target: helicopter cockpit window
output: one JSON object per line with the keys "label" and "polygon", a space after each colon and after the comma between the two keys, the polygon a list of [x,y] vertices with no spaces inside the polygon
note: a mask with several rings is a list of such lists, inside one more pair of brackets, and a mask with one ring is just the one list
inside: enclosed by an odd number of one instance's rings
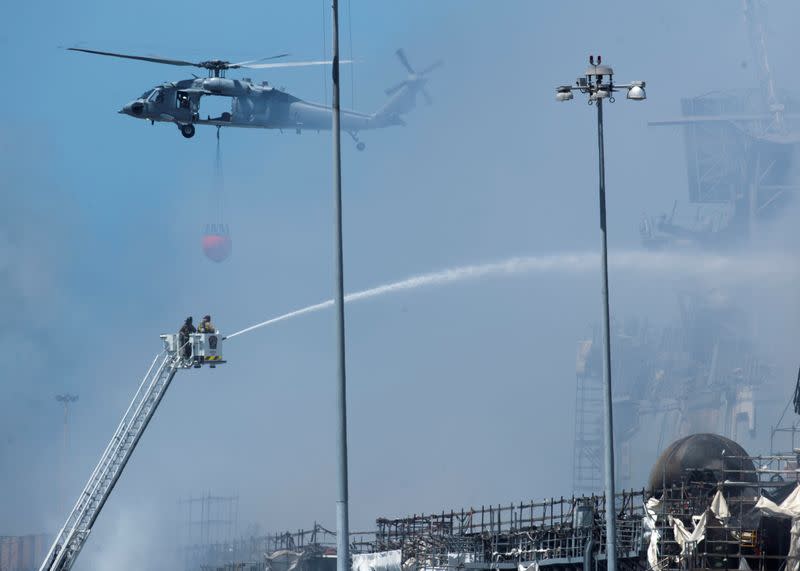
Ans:
{"label": "helicopter cockpit window", "polygon": [[158,104],[163,102],[164,98],[163,91],[160,89],[154,89],[150,94],[147,101],[152,101]]}
{"label": "helicopter cockpit window", "polygon": [[146,100],[147,100],[152,93],[153,93],[154,89],[150,89],[142,94],[139,99]]}

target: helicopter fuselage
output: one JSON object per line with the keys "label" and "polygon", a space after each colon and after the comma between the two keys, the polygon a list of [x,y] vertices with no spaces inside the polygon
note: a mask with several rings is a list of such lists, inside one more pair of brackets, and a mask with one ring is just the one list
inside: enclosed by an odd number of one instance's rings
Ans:
{"label": "helicopter fuselage", "polygon": [[[154,122],[169,122],[177,124],[185,137],[193,136],[195,123],[223,127],[243,127],[269,129],[293,129],[299,133],[305,130],[319,131],[331,129],[331,109],[326,106],[305,101],[265,83],[256,84],[246,79],[230,79],[222,77],[209,77],[184,80],[163,84],[148,91],[122,108],[119,113]],[[402,124],[398,114],[382,111],[371,115],[342,110],[341,117],[341,129],[354,135],[358,131]],[[211,96],[231,98],[231,110],[215,117],[201,115],[201,98]]]}
{"label": "helicopter fuselage", "polygon": [[[225,77],[226,71],[233,69],[262,69],[333,65],[334,73],[338,75],[338,65],[352,61],[321,61],[273,62],[290,54],[285,53],[249,61],[235,62],[219,59],[196,61],[112,52],[71,46],[69,51],[176,66],[201,68],[208,71],[208,77],[166,83],[151,89],[124,106],[119,112],[143,120],[175,123],[185,138],[194,137],[196,124],[223,127],[242,127],[268,129],[294,129],[298,134],[305,130],[321,131],[332,129],[332,109],[324,105],[304,101],[284,91],[273,88],[266,82],[256,84],[248,78],[230,79]],[[441,59],[418,72],[410,65],[402,47],[395,52],[409,76],[385,91],[391,97],[379,110],[371,114],[339,110],[340,130],[351,135],[360,151],[366,146],[357,138],[358,131],[406,124],[401,117],[415,108],[418,93],[430,104],[431,99],[425,88],[428,74],[442,65]],[[230,97],[231,101],[230,111],[223,112],[217,117],[201,118],[200,103],[204,96]]]}

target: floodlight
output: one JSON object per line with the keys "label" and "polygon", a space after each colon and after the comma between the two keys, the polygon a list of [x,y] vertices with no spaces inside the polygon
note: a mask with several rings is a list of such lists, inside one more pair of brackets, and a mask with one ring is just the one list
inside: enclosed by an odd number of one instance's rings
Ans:
{"label": "floodlight", "polygon": [[561,86],[557,88],[556,100],[561,102],[566,101],[573,99],[573,94],[570,86]]}
{"label": "floodlight", "polygon": [[638,101],[645,100],[646,98],[645,85],[645,81],[634,81],[629,89],[627,93],[627,99]]}

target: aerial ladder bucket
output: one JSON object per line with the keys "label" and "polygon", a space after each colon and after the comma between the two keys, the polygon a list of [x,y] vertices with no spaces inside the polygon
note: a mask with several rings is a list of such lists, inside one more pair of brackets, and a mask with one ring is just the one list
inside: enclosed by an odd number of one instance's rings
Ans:
{"label": "aerial ladder bucket", "polygon": [[164,350],[156,355],[118,426],[84,488],[49,550],[39,571],[67,571],[71,568],[89,536],[93,526],[174,377],[180,369],[199,368],[206,364],[212,368],[225,362],[222,357],[222,335],[218,333],[196,333],[184,337],[178,334],[166,334],[160,336],[164,343]]}

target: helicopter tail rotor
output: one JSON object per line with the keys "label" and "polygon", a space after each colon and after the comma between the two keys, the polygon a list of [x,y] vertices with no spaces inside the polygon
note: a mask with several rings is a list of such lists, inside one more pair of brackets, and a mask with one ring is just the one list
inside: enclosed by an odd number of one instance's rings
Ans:
{"label": "helicopter tail rotor", "polygon": [[419,72],[415,71],[413,67],[410,64],[403,48],[398,48],[395,53],[403,66],[408,72],[410,76],[417,78],[424,77],[432,71],[442,66],[444,61],[438,60],[428,66]]}
{"label": "helicopter tail rotor", "polygon": [[409,76],[404,80],[386,89],[385,92],[388,96],[394,95],[402,89],[406,87],[413,90],[419,91],[423,96],[429,105],[433,102],[424,85],[427,80],[426,76],[443,65],[443,60],[438,60],[429,65],[418,72],[411,66],[403,49],[399,48],[395,53],[403,67],[409,72]]}

